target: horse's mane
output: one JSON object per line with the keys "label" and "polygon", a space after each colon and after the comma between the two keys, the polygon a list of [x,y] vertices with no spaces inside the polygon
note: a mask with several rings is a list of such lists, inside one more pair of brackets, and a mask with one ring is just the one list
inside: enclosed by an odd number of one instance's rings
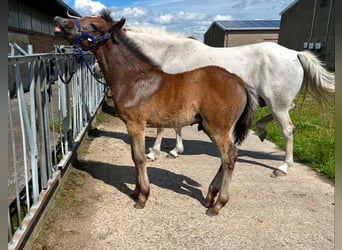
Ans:
{"label": "horse's mane", "polygon": [[143,53],[141,49],[132,39],[128,38],[128,36],[123,35],[123,32],[119,31],[116,32],[116,33],[120,41],[121,42],[135,55],[141,60],[145,62],[154,67],[156,67],[160,68],[160,65],[159,65],[151,58],[144,53]]}
{"label": "horse's mane", "polygon": [[126,30],[136,33],[143,33],[160,36],[164,37],[175,38],[189,38],[193,39],[198,40],[194,35],[188,35],[178,32],[169,32],[167,31],[163,28],[148,26],[130,26],[126,27]]}
{"label": "horse's mane", "polygon": [[[122,34],[124,33],[120,31],[116,31],[115,33],[120,41],[121,42],[133,53],[141,60],[145,62],[154,67],[156,67],[160,68],[160,66],[155,62],[150,57],[143,53],[138,45],[132,40],[126,36]],[[112,24],[115,22],[111,15],[111,11],[108,9],[102,9],[100,12],[100,17],[104,19],[107,23]]]}

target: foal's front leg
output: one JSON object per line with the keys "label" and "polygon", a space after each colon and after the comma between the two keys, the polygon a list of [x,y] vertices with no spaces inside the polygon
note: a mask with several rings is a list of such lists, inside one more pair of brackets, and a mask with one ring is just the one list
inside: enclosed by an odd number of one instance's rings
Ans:
{"label": "foal's front leg", "polygon": [[144,208],[150,192],[149,179],[147,173],[146,165],[145,146],[145,136],[144,127],[131,126],[127,125],[127,130],[130,138],[131,144],[131,150],[132,158],[134,162],[136,171],[136,185],[134,190],[131,196],[138,201],[135,206],[137,208]]}

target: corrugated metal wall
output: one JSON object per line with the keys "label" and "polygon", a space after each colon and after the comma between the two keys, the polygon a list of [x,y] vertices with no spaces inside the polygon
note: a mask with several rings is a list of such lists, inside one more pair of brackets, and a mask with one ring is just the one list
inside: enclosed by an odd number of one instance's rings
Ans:
{"label": "corrugated metal wall", "polygon": [[302,0],[297,2],[283,13],[281,16],[281,23],[278,43],[286,47],[300,51],[306,49],[312,50],[315,53],[323,60],[329,70],[335,70],[335,0],[329,0],[322,1],[316,0]]}
{"label": "corrugated metal wall", "polygon": [[8,29],[23,31],[30,32],[37,32],[46,34],[53,35],[54,22],[52,22],[52,18],[49,14],[42,12],[27,4],[22,1],[16,0],[8,1],[9,12],[8,19]]}

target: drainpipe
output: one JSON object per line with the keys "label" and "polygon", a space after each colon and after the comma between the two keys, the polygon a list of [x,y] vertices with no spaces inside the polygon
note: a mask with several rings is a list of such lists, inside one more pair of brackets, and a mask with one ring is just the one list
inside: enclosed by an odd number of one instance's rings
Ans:
{"label": "drainpipe", "polygon": [[312,42],[313,32],[315,23],[316,13],[317,0],[315,0],[314,5],[313,15],[312,19],[312,23],[310,35],[309,44]]}
{"label": "drainpipe", "polygon": [[326,32],[324,42],[324,46],[326,46],[328,37],[328,34],[330,26],[331,13],[332,13],[333,0],[331,0],[330,3],[330,7],[328,17],[326,29]]}

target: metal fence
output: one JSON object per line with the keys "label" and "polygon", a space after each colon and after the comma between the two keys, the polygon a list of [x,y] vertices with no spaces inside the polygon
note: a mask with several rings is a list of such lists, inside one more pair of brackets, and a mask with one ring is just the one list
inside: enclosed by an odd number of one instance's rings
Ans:
{"label": "metal fence", "polygon": [[105,95],[106,86],[98,82],[92,75],[90,68],[96,60],[92,54],[85,54],[81,59],[76,57],[74,53],[52,53],[50,54],[36,54],[15,56],[8,55],[8,76],[9,80],[8,89],[8,160],[8,249],[19,249],[27,240],[34,229],[35,224],[43,212],[48,202],[61,181],[62,176],[74,153],[79,145],[99,107]]}

